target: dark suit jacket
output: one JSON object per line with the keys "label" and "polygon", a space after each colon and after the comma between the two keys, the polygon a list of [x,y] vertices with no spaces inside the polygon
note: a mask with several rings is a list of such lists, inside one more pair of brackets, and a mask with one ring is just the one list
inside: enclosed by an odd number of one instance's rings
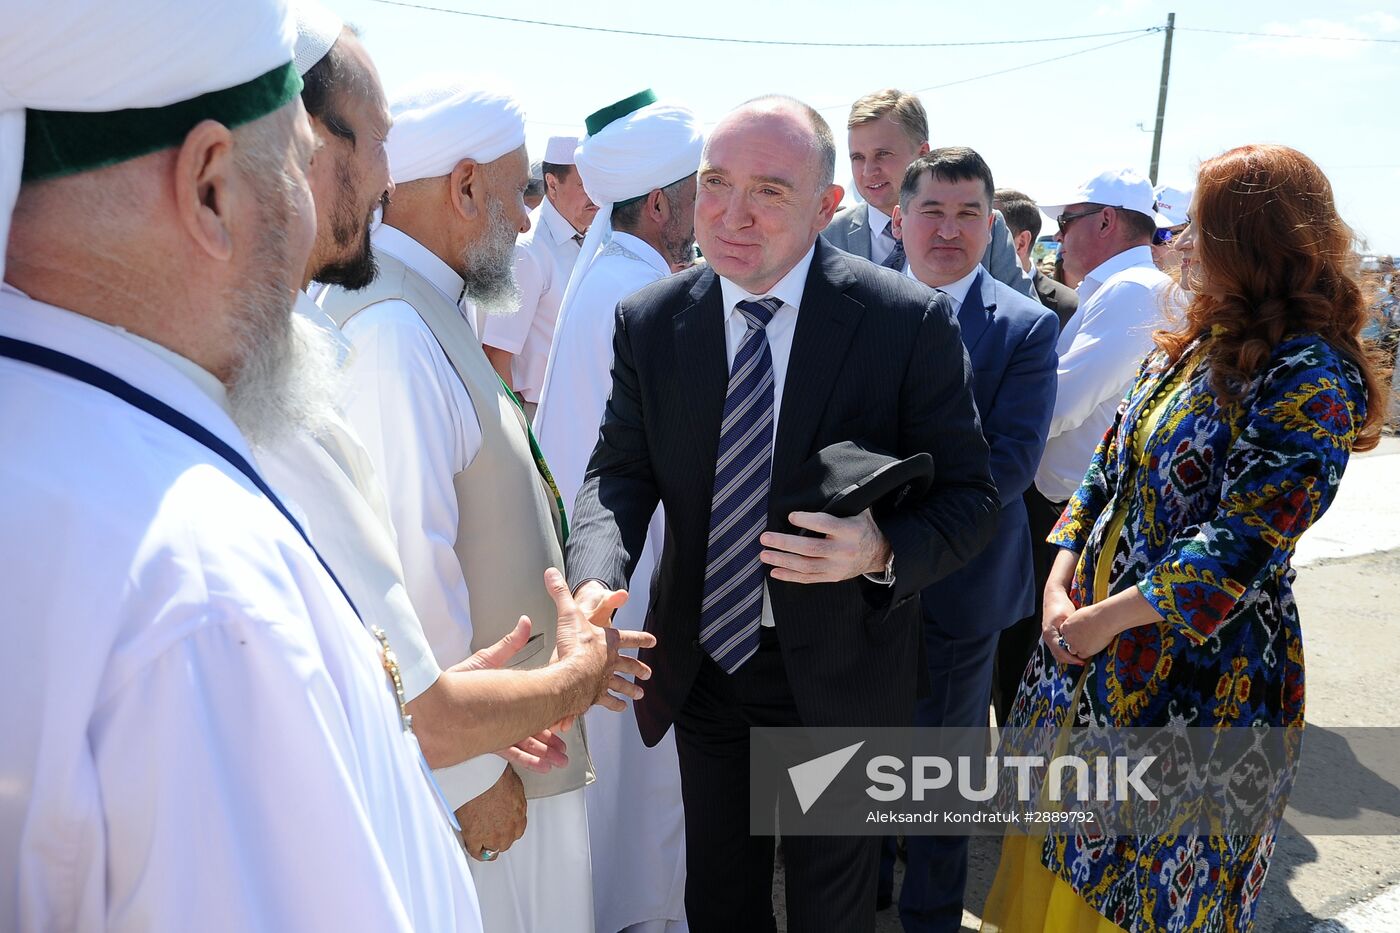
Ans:
{"label": "dark suit jacket", "polygon": [[1056,314],[1061,332],[1078,307],[1078,296],[1075,290],[1037,271],[1033,273],[1034,290],[1040,302]]}
{"label": "dark suit jacket", "polygon": [[974,373],[974,393],[984,435],[989,445],[991,470],[1000,497],[996,533],[990,544],[968,562],[925,590],[922,602],[925,619],[950,636],[990,635],[1029,615],[1035,602],[1029,526],[1022,495],[1032,482],[1045,445],[1056,396],[1058,321],[1051,311],[992,278],[984,269],[969,291],[957,317]]}
{"label": "dark suit jacket", "polygon": [[[785,664],[798,712],[805,724],[897,726],[911,722],[918,674],[919,591],[967,561],[987,542],[994,528],[996,493],[971,393],[971,372],[947,299],[902,275],[850,256],[818,240],[798,315],[774,445],[770,503],[781,495],[783,479],[823,446],[855,438],[904,458],[926,450],[935,460],[936,478],[930,493],[878,521],[894,553],[894,586],[881,586],[859,577],[836,584],[802,585],[769,580],[769,591]],[[728,381],[720,280],[706,265],[652,284],[620,303],[615,320],[613,384],[596,447],[575,504],[567,554],[571,582],[599,579],[612,588],[627,585],[646,536],[648,522],[659,500],[666,509],[666,533],[646,621],[659,643],[641,656],[655,671],[636,710],[643,740],[653,746],[665,734],[685,701],[704,655],[697,638],[719,429]],[[792,533],[790,523],[770,509],[769,529]]]}

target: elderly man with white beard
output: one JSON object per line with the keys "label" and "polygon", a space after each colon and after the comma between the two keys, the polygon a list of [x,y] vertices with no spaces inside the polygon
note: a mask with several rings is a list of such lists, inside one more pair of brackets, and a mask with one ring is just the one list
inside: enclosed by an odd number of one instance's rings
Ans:
{"label": "elderly man with white beard", "polygon": [[[9,10],[0,43],[0,246],[6,247],[0,311],[0,589],[7,601],[0,628],[14,665],[0,684],[0,929],[481,931],[472,884],[377,655],[376,641],[289,509],[254,466],[248,438],[273,439],[298,412],[286,391],[292,299],[312,247],[314,214],[306,177],[314,146],[291,65],[293,24],[276,1],[131,0],[122,4],[50,0]],[[570,609],[561,577],[554,577],[560,607]]]}
{"label": "elderly man with white beard", "polygon": [[[293,321],[300,351],[290,395],[310,399],[323,396],[308,424],[258,445],[254,453],[273,487],[286,495],[306,530],[367,621],[385,631],[414,732],[447,795],[455,795],[460,782],[471,780],[471,768],[450,767],[498,749],[520,766],[544,772],[565,762],[561,743],[546,727],[580,711],[602,691],[613,664],[631,669],[632,661],[613,657],[600,669],[569,661],[568,626],[554,629],[552,618],[534,619],[534,628],[554,639],[562,662],[537,671],[492,671],[526,644],[532,625],[523,621],[498,642],[444,672],[436,662],[407,594],[385,496],[363,444],[328,398],[350,346],[333,321],[300,291]],[[392,191],[385,144],[391,120],[375,66],[357,37],[319,3],[300,0],[295,64],[304,77],[303,99],[320,146],[308,178],[318,211],[317,235],[304,277],[356,289],[369,285],[377,275],[368,237],[372,210]],[[634,635],[626,633],[616,640],[625,647]]]}
{"label": "elderly man with white beard", "polygon": [[[617,303],[693,258],[696,173],[704,143],[699,121],[688,108],[657,99],[649,89],[588,116],[588,136],[575,153],[576,168],[590,197],[600,206],[572,275],[560,315],[541,404],[534,426],[565,501],[571,504],[582,482],[611,386],[613,330]],[[605,719],[589,715],[590,745],[600,779],[587,790],[591,844],[594,853],[595,911],[598,930],[655,933],[684,931],[685,845],[680,783],[674,736],[668,735],[654,748],[646,748],[631,717]],[[633,580],[649,581],[660,545],[664,518],[658,507]],[[618,612],[613,625],[622,630],[642,630],[648,601],[641,592]]]}
{"label": "elderly man with white beard", "polygon": [[[396,186],[372,245],[380,276],[365,290],[328,289],[321,306],[342,328],[352,347],[347,367],[346,410],[385,485],[409,593],[435,657],[443,665],[491,644],[510,631],[521,611],[537,619],[550,596],[540,581],[544,568],[560,566],[566,523],[552,479],[530,436],[520,406],[495,373],[458,301],[459,296],[489,312],[512,303],[512,255],[516,233],[529,227],[521,197],[528,180],[523,117],[513,98],[460,83],[434,85],[395,103],[388,146]],[[483,758],[464,764],[476,782],[449,799],[463,830],[487,928],[493,931],[592,930],[591,882],[582,786],[593,778],[581,722],[561,732],[569,763],[544,775]],[[536,636],[510,663],[517,669],[539,668],[550,659],[549,640]],[[610,682],[616,693],[636,697],[640,688],[616,674]],[[623,701],[613,696],[604,701],[618,709]]]}

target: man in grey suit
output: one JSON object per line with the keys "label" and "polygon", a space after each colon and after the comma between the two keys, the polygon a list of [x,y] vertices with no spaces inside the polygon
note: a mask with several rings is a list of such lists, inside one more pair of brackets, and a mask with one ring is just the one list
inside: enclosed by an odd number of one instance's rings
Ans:
{"label": "man in grey suit", "polygon": [[[930,151],[927,113],[916,95],[890,88],[864,95],[853,104],[848,119],[848,145],[854,182],[864,202],[839,211],[821,235],[832,245],[861,257],[903,271],[906,267],[904,252],[891,227],[891,216],[899,200],[900,186],[909,163]],[[1000,214],[996,213],[990,243],[981,261],[993,277],[1029,297],[1034,297],[1031,280],[1021,268],[1010,232]]]}

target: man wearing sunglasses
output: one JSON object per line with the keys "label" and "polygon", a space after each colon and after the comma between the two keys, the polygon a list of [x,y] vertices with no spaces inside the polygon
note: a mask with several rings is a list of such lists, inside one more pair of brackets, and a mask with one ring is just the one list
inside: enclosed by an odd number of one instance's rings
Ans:
{"label": "man wearing sunglasses", "polygon": [[[1066,283],[1077,284],[1079,307],[1063,329],[1058,342],[1057,395],[1047,443],[1027,504],[1038,497],[1040,501],[1028,509],[1033,540],[1044,540],[1085,473],[1095,449],[1114,417],[1115,411],[1152,342],[1151,332],[1161,323],[1170,279],[1154,265],[1151,244],[1159,225],[1168,223],[1156,212],[1153,187],[1146,177],[1131,169],[1102,171],[1069,194],[1042,205],[1041,210],[1057,222]],[[1038,585],[1043,587],[1048,569],[1037,566]]]}
{"label": "man wearing sunglasses", "polygon": [[1154,189],[1156,212],[1159,216],[1158,225],[1151,242],[1153,260],[1157,267],[1165,273],[1171,274],[1180,266],[1181,258],[1175,247],[1176,241],[1188,224],[1187,212],[1191,199],[1191,192],[1162,185]]}

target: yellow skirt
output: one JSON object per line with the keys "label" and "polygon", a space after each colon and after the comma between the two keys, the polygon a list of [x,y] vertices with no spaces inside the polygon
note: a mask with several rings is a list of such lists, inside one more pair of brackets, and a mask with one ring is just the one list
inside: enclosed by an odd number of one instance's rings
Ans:
{"label": "yellow skirt", "polygon": [[999,865],[983,914],[981,933],[1122,933],[1122,928],[1111,922],[1096,911],[1066,882],[1054,874],[1041,863],[1041,847],[1045,838],[1009,832],[1004,838]]}

